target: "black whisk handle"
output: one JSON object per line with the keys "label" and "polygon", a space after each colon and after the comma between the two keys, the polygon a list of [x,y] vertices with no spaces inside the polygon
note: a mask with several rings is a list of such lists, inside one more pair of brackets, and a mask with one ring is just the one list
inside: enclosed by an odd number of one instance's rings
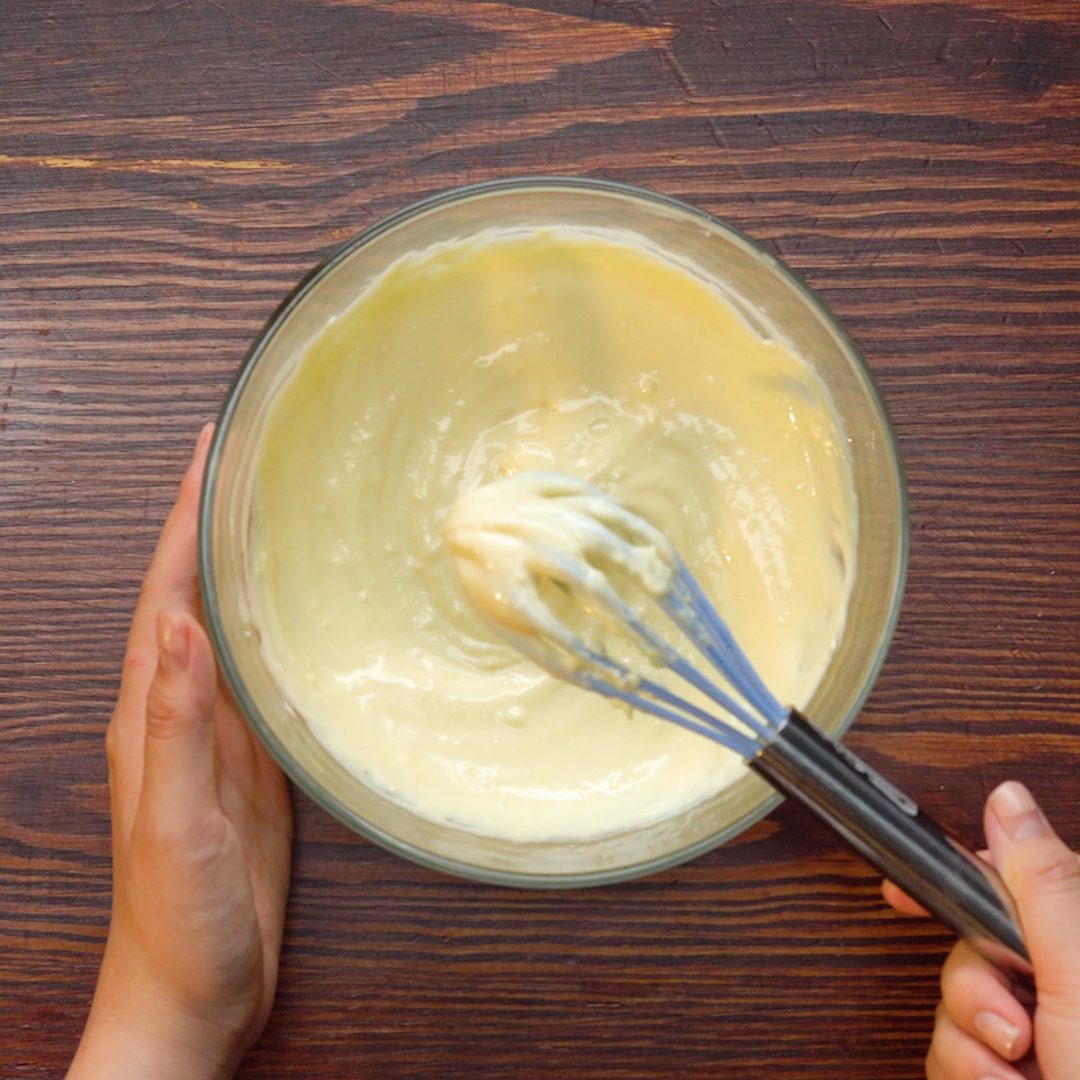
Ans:
{"label": "black whisk handle", "polygon": [[1018,982],[1031,987],[1032,968],[1010,896],[997,873],[918,809],[917,805],[841,744],[832,742],[793,709],[773,740],[749,763],[781,791],[801,801],[841,835],[876,868]]}

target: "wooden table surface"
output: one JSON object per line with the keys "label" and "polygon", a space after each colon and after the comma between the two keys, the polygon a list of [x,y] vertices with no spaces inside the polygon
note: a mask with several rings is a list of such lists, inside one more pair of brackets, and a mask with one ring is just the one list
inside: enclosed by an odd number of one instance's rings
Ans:
{"label": "wooden table surface", "polygon": [[[863,346],[895,421],[910,477],[912,554],[906,604],[889,660],[849,743],[974,842],[984,793],[1009,775],[1026,778],[1074,845],[1080,845],[1080,643],[1080,6],[1073,0],[657,0],[178,0],[0,1],[0,1076],[60,1075],[85,1017],[108,918],[110,871],[103,737],[137,586],[196,432],[217,408],[248,343],[287,289],[317,260],[363,227],[418,197],[466,182],[531,173],[592,174],[680,196],[739,225],[807,277]],[[240,1071],[254,1077],[913,1078],[920,1074],[948,934],[884,909],[876,876],[820,827],[787,806],[724,849],[648,880],[576,894],[512,892],[455,881],[406,863],[356,837],[298,795],[295,866],[278,1000],[268,1031]]]}

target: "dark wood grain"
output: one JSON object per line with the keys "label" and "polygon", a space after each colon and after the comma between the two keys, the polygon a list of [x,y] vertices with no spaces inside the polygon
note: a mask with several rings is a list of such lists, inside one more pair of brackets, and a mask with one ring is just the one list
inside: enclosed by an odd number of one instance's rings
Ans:
{"label": "dark wood grain", "polygon": [[[638,2],[414,0],[66,0],[42,5],[0,0],[0,1012],[0,1075],[56,1077],[72,1052],[94,982],[109,906],[108,824],[102,740],[137,586],[193,438],[216,408],[248,341],[299,274],[357,230],[419,196],[465,182],[530,172],[588,174],[642,184],[692,201],[748,230],[808,277],[863,345],[895,419],[909,472],[913,547],[907,600],[892,654],[850,743],[975,841],[984,793],[1010,774],[1029,780],[1073,844],[1080,845],[1080,10],[1074,0],[795,0]],[[674,1077],[909,1079],[919,1076],[947,934],[884,910],[874,876],[823,829],[786,807],[727,848],[646,881],[577,894],[518,893],[447,880],[374,849],[298,797],[296,863],[278,1003],[268,1032],[242,1068],[243,1077]]]}

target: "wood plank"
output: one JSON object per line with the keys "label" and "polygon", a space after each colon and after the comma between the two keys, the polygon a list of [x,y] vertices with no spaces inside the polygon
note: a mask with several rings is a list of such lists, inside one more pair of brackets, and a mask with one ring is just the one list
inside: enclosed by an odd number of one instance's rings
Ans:
{"label": "wood plank", "polygon": [[[108,920],[110,876],[102,741],[137,587],[196,431],[214,413],[251,338],[300,274],[360,229],[420,196],[466,182],[530,173],[590,174],[652,187],[730,219],[800,271],[851,328],[879,379],[906,457],[911,497],[912,563],[905,609],[890,658],[850,744],[975,841],[985,792],[1008,775],[1024,776],[1078,847],[1080,644],[1080,9],[1070,0],[762,0],[753,4],[611,0],[63,0],[47,5],[0,4],[0,906],[0,1075],[41,1078],[62,1073],[84,1019]],[[709,1077],[909,1080],[920,1073],[948,934],[884,910],[875,877],[822,828],[786,806],[726,848],[647,880],[578,894],[510,892],[445,879],[370,846],[298,796],[296,862],[278,1001],[267,1033],[242,1067],[241,1077]]]}

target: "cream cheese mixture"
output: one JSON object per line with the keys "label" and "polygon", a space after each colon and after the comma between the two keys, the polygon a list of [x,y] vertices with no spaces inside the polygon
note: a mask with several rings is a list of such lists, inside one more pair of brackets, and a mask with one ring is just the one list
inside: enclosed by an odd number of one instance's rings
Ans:
{"label": "cream cheese mixture", "polygon": [[643,619],[666,647],[681,645],[652,624],[657,612],[643,610],[642,599],[656,603],[672,588],[680,558],[662,533],[603,492],[579,478],[546,471],[522,471],[465,492],[450,509],[442,530],[465,594],[487,623],[514,646],[557,675],[609,675],[583,649],[623,663],[630,678],[656,674],[625,659],[622,644],[633,642],[646,669],[664,667],[664,657],[652,641],[643,646],[628,624]]}
{"label": "cream cheese mixture", "polygon": [[581,476],[666,533],[711,597],[767,683],[783,702],[803,708],[819,683],[842,630],[853,577],[857,519],[850,460],[827,390],[807,363],[786,342],[762,338],[713,284],[630,234],[553,228],[489,232],[408,255],[379,276],[347,311],[320,331],[274,404],[262,437],[252,509],[253,605],[268,663],[280,687],[328,750],[351,770],[421,815],[485,834],[523,841],[587,838],[633,829],[682,812],[731,783],[745,768],[737,757],[700,737],[625,709],[549,677],[497,638],[467,601],[439,531],[459,495],[506,475],[538,469]]}

